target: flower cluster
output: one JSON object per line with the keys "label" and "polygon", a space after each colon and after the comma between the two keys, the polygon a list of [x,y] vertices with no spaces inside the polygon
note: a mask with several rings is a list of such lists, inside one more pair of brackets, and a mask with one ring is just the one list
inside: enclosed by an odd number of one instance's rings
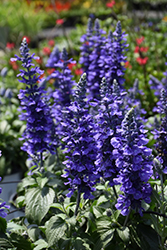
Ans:
{"label": "flower cluster", "polygon": [[158,155],[157,159],[159,160],[163,167],[163,171],[166,175],[167,171],[167,153],[166,155],[167,149],[167,91],[164,89],[162,89],[161,92],[161,97],[160,99],[158,108],[160,112],[161,116],[161,123],[158,129],[159,130],[155,129],[154,134],[154,135],[157,140],[156,144],[155,145],[156,149],[158,153]]}
{"label": "flower cluster", "polygon": [[111,30],[107,38],[105,35],[105,31],[100,28],[99,22],[96,18],[94,28],[93,30],[92,25],[92,21],[90,18],[88,25],[87,34],[83,36],[81,40],[83,44],[81,48],[81,54],[80,63],[84,65],[85,72],[87,73],[88,85],[88,92],[90,99],[100,99],[100,92],[99,94],[100,86],[100,82],[104,76],[109,83],[112,90],[113,79],[116,79],[119,85],[122,87],[124,82],[124,77],[123,79],[125,69],[123,65],[126,61],[125,53],[127,45],[126,43],[125,32],[122,32],[122,28],[119,20],[117,24],[116,29],[112,34]]}
{"label": "flower cluster", "polygon": [[88,112],[86,99],[86,74],[84,73],[81,78],[78,84],[77,89],[74,96],[74,102],[66,109],[64,123],[63,121],[64,131],[64,138],[62,139],[65,143],[65,153],[69,153],[66,157],[67,159],[64,163],[66,167],[63,177],[68,178],[68,182],[64,183],[70,185],[69,192],[67,195],[69,198],[73,194],[76,189],[79,193],[83,193],[85,199],[89,198],[89,199],[93,198],[92,192],[95,191],[94,185],[99,177],[98,169],[96,167],[94,163],[96,156],[97,149],[96,147],[96,143],[94,139],[94,124],[91,117]]}
{"label": "flower cluster", "polygon": [[109,181],[109,185],[113,186],[114,182],[113,179],[117,176],[118,170],[115,164],[115,160],[113,156],[113,147],[110,142],[112,137],[117,136],[117,130],[120,126],[123,118],[123,101],[125,93],[120,91],[120,88],[115,79],[113,86],[112,95],[111,90],[109,85],[103,77],[100,90],[101,96],[101,104],[98,111],[98,115],[96,115],[96,123],[99,124],[96,136],[98,150],[97,154],[97,158],[95,163],[97,167],[101,169],[103,179],[106,181]]}
{"label": "flower cluster", "polygon": [[56,103],[58,103],[62,106],[60,107],[67,106],[70,104],[72,92],[72,88],[75,83],[76,82],[72,81],[72,76],[71,71],[68,66],[70,63],[74,63],[76,62],[72,59],[68,59],[68,55],[66,49],[64,48],[61,54],[60,54],[58,49],[56,47],[51,54],[51,55],[46,66],[50,67],[55,68],[55,70],[47,79],[47,80],[54,79],[55,81],[54,85],[56,89],[55,89],[53,93],[53,97]]}
{"label": "flower cluster", "polygon": [[101,57],[101,62],[104,62],[101,72],[101,77],[103,74],[108,82],[109,80],[110,86],[112,86],[114,80],[116,80],[121,88],[122,88],[125,79],[123,78],[125,69],[123,65],[126,61],[126,58],[125,53],[127,45],[125,36],[126,36],[125,32],[122,32],[121,22],[119,20],[116,25],[116,29],[113,33],[110,31],[109,35],[104,48],[105,52],[105,54],[103,53]]}
{"label": "flower cluster", "polygon": [[88,85],[88,90],[89,98],[92,99],[99,99],[100,95],[99,96],[99,91],[101,79],[100,74],[101,67],[99,63],[100,56],[102,52],[102,46],[104,45],[105,39],[104,35],[105,33],[100,27],[99,21],[97,18],[95,21],[94,28],[92,31],[92,23],[91,18],[88,23],[88,27],[87,34],[86,36],[83,36],[81,42],[83,39],[85,44],[81,49],[81,54],[80,63],[82,63],[87,66],[84,68],[87,75]]}
{"label": "flower cluster", "polygon": [[21,101],[21,112],[20,119],[26,121],[27,125],[22,137],[24,141],[22,149],[28,153],[30,157],[35,158],[38,162],[41,158],[41,154],[45,151],[48,151],[54,153],[56,142],[54,137],[55,129],[54,123],[50,112],[50,108],[48,104],[47,96],[43,88],[37,85],[41,82],[40,76],[43,72],[37,67],[33,67],[32,59],[36,59],[35,55],[30,55],[29,52],[28,45],[25,38],[24,38],[21,44],[20,51],[21,57],[17,56],[11,60],[17,61],[17,60],[22,62],[23,69],[20,70],[20,74],[17,75],[23,78],[18,80],[26,85],[26,87],[24,90],[20,90],[20,92],[18,96]]}
{"label": "flower cluster", "polygon": [[116,162],[115,160],[116,165],[119,170],[118,176],[114,180],[117,184],[121,184],[120,190],[124,193],[119,196],[117,201],[116,208],[120,210],[122,215],[128,215],[131,208],[140,213],[141,217],[144,209],[142,206],[142,201],[145,201],[146,203],[150,203],[150,198],[152,190],[150,184],[147,182],[153,173],[152,166],[152,150],[144,146],[148,143],[148,139],[146,139],[145,134],[147,132],[143,127],[143,125],[138,125],[138,122],[135,118],[135,114],[134,109],[130,109],[125,116],[122,122],[121,136],[112,138],[111,143],[114,148],[113,155],[115,156]]}
{"label": "flower cluster", "polygon": [[144,39],[144,37],[140,37],[142,38],[137,38],[136,40],[137,46],[135,48],[134,53],[137,53],[139,55],[136,59],[137,62],[141,65],[145,65],[147,63],[148,59],[148,57],[144,56],[143,52],[144,53],[146,53],[149,49],[149,47],[145,47],[143,46],[142,48],[141,44],[143,43]]}

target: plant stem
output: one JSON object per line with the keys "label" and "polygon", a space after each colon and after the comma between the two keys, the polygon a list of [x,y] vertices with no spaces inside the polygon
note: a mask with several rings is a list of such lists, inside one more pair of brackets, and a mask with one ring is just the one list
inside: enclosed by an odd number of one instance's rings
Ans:
{"label": "plant stem", "polygon": [[118,196],[114,185],[113,188],[113,189],[116,199],[118,199]]}
{"label": "plant stem", "polygon": [[74,215],[77,216],[77,212],[79,207],[81,195],[80,191],[78,191],[77,198],[77,202],[75,211]]}
{"label": "plant stem", "polygon": [[124,223],[123,227],[126,227],[127,221],[128,221],[131,210],[131,207],[128,214],[129,215],[127,215],[125,220]]}
{"label": "plant stem", "polygon": [[2,180],[1,184],[6,184],[19,183],[22,181],[20,180],[16,181],[9,181],[3,182]]}

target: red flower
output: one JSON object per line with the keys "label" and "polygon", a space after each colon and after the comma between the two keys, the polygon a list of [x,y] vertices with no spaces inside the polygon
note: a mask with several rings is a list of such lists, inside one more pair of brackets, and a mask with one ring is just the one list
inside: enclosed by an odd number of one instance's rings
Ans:
{"label": "red flower", "polygon": [[149,48],[150,47],[141,47],[140,50],[142,52],[147,52]]}
{"label": "red flower", "polygon": [[42,58],[39,57],[39,59],[36,59],[36,61],[38,64],[42,64]]}
{"label": "red flower", "polygon": [[43,51],[43,54],[49,56],[51,52],[50,48],[48,47],[44,47],[42,51]]}
{"label": "red flower", "polygon": [[139,57],[135,60],[141,65],[145,65],[147,62],[148,61],[148,57],[143,58]]}
{"label": "red flower", "polygon": [[10,60],[9,64],[12,66],[13,70],[17,70],[19,67],[16,61],[12,61]]}
{"label": "red flower", "polygon": [[139,46],[136,46],[134,52],[135,53],[139,53],[139,49],[140,50]]}
{"label": "red flower", "polygon": [[68,67],[71,71],[76,65],[76,63],[69,63],[68,66]]}
{"label": "red flower", "polygon": [[79,68],[75,70],[75,74],[78,75],[84,74],[83,73],[83,69],[81,68]]}
{"label": "red flower", "polygon": [[114,0],[109,3],[106,3],[106,7],[111,8],[115,5],[115,1]]}
{"label": "red flower", "polygon": [[130,68],[131,70],[132,66],[129,61],[126,61],[125,64],[125,68]]}
{"label": "red flower", "polygon": [[57,19],[56,22],[57,25],[62,25],[64,22],[64,20],[62,19]]}
{"label": "red flower", "polygon": [[25,37],[28,45],[29,44],[31,40],[30,39],[28,36],[23,36],[22,41]]}
{"label": "red flower", "polygon": [[134,52],[135,53],[143,52],[147,52],[149,48],[150,47],[142,47],[136,46]]}
{"label": "red flower", "polygon": [[50,69],[47,69],[47,74],[50,75],[56,70],[53,68]]}
{"label": "red flower", "polygon": [[50,47],[54,47],[55,43],[55,41],[54,40],[50,40],[49,39],[48,44]]}
{"label": "red flower", "polygon": [[71,4],[67,2],[68,3],[64,3],[57,1],[55,1],[55,5],[57,13],[58,12],[60,12],[65,10],[66,11],[70,9],[71,5]]}
{"label": "red flower", "polygon": [[15,45],[16,44],[8,42],[6,45],[6,48],[11,50],[14,49]]}
{"label": "red flower", "polygon": [[141,38],[137,38],[136,41],[139,46],[144,40],[144,37],[142,36]]}

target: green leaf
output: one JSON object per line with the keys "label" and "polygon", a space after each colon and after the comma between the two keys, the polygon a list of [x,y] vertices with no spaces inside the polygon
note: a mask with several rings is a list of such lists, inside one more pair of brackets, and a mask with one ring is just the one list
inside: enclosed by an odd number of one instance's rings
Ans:
{"label": "green leaf", "polygon": [[46,177],[37,177],[36,180],[38,184],[38,186],[42,189],[48,181],[48,178]]}
{"label": "green leaf", "polygon": [[152,201],[154,198],[154,202],[157,202],[160,207],[161,203],[161,198],[159,194],[153,189],[152,192]]}
{"label": "green leaf", "polygon": [[22,181],[22,185],[23,187],[32,186],[36,184],[36,183],[35,179],[28,176],[29,177],[24,178]]}
{"label": "green leaf", "polygon": [[48,247],[48,243],[44,240],[42,239],[40,239],[34,243],[36,246],[34,249],[34,250],[38,250],[45,249]]}
{"label": "green leaf", "polygon": [[16,199],[16,205],[19,207],[23,207],[24,205],[25,200],[25,196],[18,196]]}
{"label": "green leaf", "polygon": [[141,223],[137,225],[137,233],[140,239],[140,243],[141,243],[142,250],[146,250],[150,249],[153,250],[157,250],[159,247],[159,240],[158,235],[155,230],[151,227],[147,225],[143,224],[141,224]]}
{"label": "green leaf", "polygon": [[7,225],[7,230],[10,232],[15,232],[16,234],[16,232],[20,234],[21,234],[25,231],[25,227],[17,224],[18,223],[16,223],[12,221],[10,222],[8,222]]}
{"label": "green leaf", "polygon": [[40,231],[40,229],[38,227],[34,226],[30,227],[32,228],[28,228],[27,232],[30,239],[34,242],[38,239],[39,239]]}
{"label": "green leaf", "polygon": [[38,224],[40,224],[41,221],[47,213],[50,207],[50,206],[53,202],[55,195],[55,193],[53,189],[49,187],[45,187],[42,189],[41,189],[38,187],[34,188],[29,189],[25,196],[25,202],[26,204],[25,213],[28,219],[34,221]]}
{"label": "green leaf", "polygon": [[59,203],[52,203],[50,206],[50,207],[59,209],[60,210],[63,212],[64,212],[63,206]]}
{"label": "green leaf", "polygon": [[11,248],[15,247],[14,246],[11,242],[7,237],[5,234],[0,234],[0,249],[3,248],[7,249]]}
{"label": "green leaf", "polygon": [[116,229],[119,236],[122,240],[124,242],[129,242],[130,235],[129,232],[129,228],[127,227],[124,229]]}
{"label": "green leaf", "polygon": [[111,219],[106,215],[107,216],[104,215],[102,216],[98,218],[97,217],[96,223],[97,227],[97,231],[100,232],[106,231],[107,228],[107,230],[111,228]]}
{"label": "green leaf", "polygon": [[98,190],[105,190],[105,186],[103,185],[99,185],[95,188]]}
{"label": "green leaf", "polygon": [[93,206],[93,212],[96,218],[98,218],[102,216],[103,210],[102,208]]}
{"label": "green leaf", "polygon": [[94,246],[93,250],[101,250],[103,246],[104,248],[108,246],[108,245],[112,240],[114,235],[115,229],[110,229],[108,230],[107,230],[101,234],[100,233],[99,239]]}
{"label": "green leaf", "polygon": [[33,249],[33,247],[31,243],[32,242],[30,242],[21,235],[15,234],[17,233],[13,233],[9,236],[11,236],[12,243],[17,249],[18,250],[29,250]]}
{"label": "green leaf", "polygon": [[75,216],[72,217],[67,219],[66,218],[66,223],[70,224],[68,225],[74,227],[76,225],[77,221]]}
{"label": "green leaf", "polygon": [[80,249],[85,250],[91,250],[90,246],[84,241],[85,240],[79,237],[78,237],[74,240],[73,245],[74,249],[77,250],[82,250]]}
{"label": "green leaf", "polygon": [[3,134],[7,133],[11,127],[6,120],[4,120],[0,122],[0,133]]}
{"label": "green leaf", "polygon": [[58,243],[59,240],[64,237],[66,231],[68,227],[64,218],[63,220],[59,215],[56,215],[52,217],[51,218],[46,224],[46,237],[48,242],[48,246],[50,247],[57,243]]}
{"label": "green leaf", "polygon": [[154,180],[152,179],[148,181],[150,184],[154,184],[155,186],[155,184],[159,186],[161,185],[161,184],[160,180]]}
{"label": "green leaf", "polygon": [[120,210],[116,210],[113,215],[112,218],[113,216],[113,222],[115,220],[116,222],[119,216],[121,211]]}
{"label": "green leaf", "polygon": [[97,201],[97,206],[101,205],[103,203],[108,202],[108,199],[103,195],[99,197]]}
{"label": "green leaf", "polygon": [[6,232],[7,224],[6,219],[1,217],[0,218],[0,232],[6,233],[4,232]]}

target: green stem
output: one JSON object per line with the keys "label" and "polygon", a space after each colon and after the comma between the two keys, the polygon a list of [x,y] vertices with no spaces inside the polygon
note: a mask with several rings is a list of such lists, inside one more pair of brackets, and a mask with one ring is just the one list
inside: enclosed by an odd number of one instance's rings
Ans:
{"label": "green stem", "polygon": [[[164,196],[163,181],[163,174],[160,174],[161,188],[162,202],[162,214],[165,214],[164,203]],[[164,236],[165,228],[165,217],[163,217],[163,234]],[[163,246],[164,238],[164,237],[162,237],[162,244]]]}
{"label": "green stem", "polygon": [[118,198],[118,196],[114,185],[113,187],[114,194],[116,198],[117,200]]}
{"label": "green stem", "polygon": [[77,214],[80,202],[81,195],[80,191],[78,191],[77,198],[77,202],[75,211],[74,215],[77,216]]}
{"label": "green stem", "polygon": [[128,214],[129,215],[127,215],[125,220],[124,223],[123,227],[125,228],[128,220],[129,218],[130,213],[131,211],[131,207]]}

